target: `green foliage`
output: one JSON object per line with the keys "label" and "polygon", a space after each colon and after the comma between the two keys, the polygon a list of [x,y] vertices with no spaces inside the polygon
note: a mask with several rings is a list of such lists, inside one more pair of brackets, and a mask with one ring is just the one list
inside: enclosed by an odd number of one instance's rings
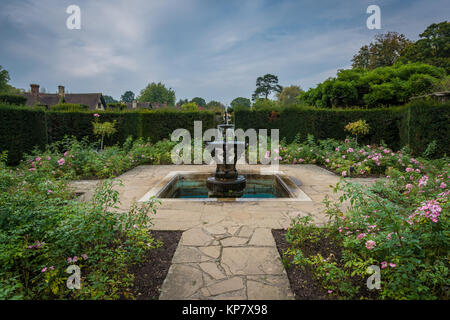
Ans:
{"label": "green foliage", "polygon": [[230,106],[234,109],[238,107],[242,107],[249,108],[251,107],[251,103],[250,99],[249,99],[242,97],[237,97],[239,98],[235,98],[231,103]]}
{"label": "green foliage", "polygon": [[299,99],[303,104],[326,108],[347,107],[355,106],[371,108],[400,105],[408,102],[411,97],[420,95],[431,92],[436,85],[445,78],[445,70],[429,65],[418,63],[413,64],[397,65],[386,67],[382,67],[372,70],[359,69],[343,70],[339,70],[336,78],[331,78],[302,94]]}
{"label": "green foliage", "polygon": [[[448,159],[436,160],[432,162],[415,160],[406,155],[400,158],[407,161],[398,169],[389,169],[387,179],[380,179],[373,185],[363,186],[353,182],[339,182],[334,189],[340,196],[336,203],[325,199],[326,213],[329,217],[329,223],[323,228],[318,227],[305,218],[294,220],[285,237],[290,245],[284,256],[301,268],[307,267],[329,292],[341,299],[369,298],[388,299],[448,299],[449,258],[448,253],[450,246],[448,231],[449,225],[449,215],[448,186],[450,182],[448,175]],[[381,289],[370,292],[361,289],[365,287],[367,277],[366,268],[371,265],[379,266],[381,271]],[[333,244],[330,249],[322,246],[320,253],[305,249],[313,243],[325,238]],[[343,202],[348,209],[343,213]]]}
{"label": "green foliage", "polygon": [[273,92],[279,93],[282,91],[282,87],[278,84],[278,77],[274,75],[271,74],[267,74],[262,77],[258,77],[256,81],[256,87],[255,91],[252,96],[252,100],[255,101],[261,98],[263,98],[267,100],[269,95]]}
{"label": "green foliage", "polygon": [[[128,213],[116,210],[119,202],[118,193],[113,188],[116,183],[108,179],[96,189],[91,202],[79,202],[71,193],[64,178],[58,180],[44,170],[12,170],[0,167],[0,299],[117,299],[123,296],[132,297],[130,290],[134,280],[128,272],[129,265],[142,262],[146,252],[160,245],[157,241],[148,234],[148,228],[152,223],[150,215],[155,213],[156,202],[152,200],[140,206],[132,205]],[[81,290],[69,290],[66,286],[66,281],[69,276],[65,271],[69,265],[77,265],[81,270]]]}
{"label": "green foliage", "polygon": [[141,139],[133,140],[131,136],[124,142],[122,147],[118,145],[107,147],[101,152],[98,152],[98,142],[90,143],[87,138],[83,139],[79,141],[73,137],[65,137],[60,141],[47,145],[44,151],[36,149],[29,155],[21,165],[26,170],[30,170],[40,174],[45,174],[54,177],[68,177],[75,179],[108,178],[114,177],[138,165],[145,164],[171,164],[171,158],[170,154],[173,147],[176,143],[167,140],[159,141],[153,144],[146,140]]}
{"label": "green foliage", "polygon": [[[12,106],[8,104],[0,104],[0,152],[7,150],[9,154],[8,164],[17,164],[22,157],[23,153],[30,152],[36,146],[43,149],[47,143],[52,143],[62,140],[66,135],[75,137],[79,139],[86,137],[91,141],[97,140],[94,134],[92,121],[94,112],[90,111],[48,111],[38,108],[29,108]],[[168,138],[175,129],[186,128],[193,134],[194,121],[202,121],[204,130],[215,127],[215,114],[207,111],[198,111],[194,112],[188,111],[181,112],[176,110],[141,110],[139,111],[127,111],[123,112],[105,111],[100,112],[101,120],[111,122],[116,121],[117,132],[109,137],[105,137],[105,145],[111,145],[124,142],[128,136],[139,138],[149,139],[154,142]]]}
{"label": "green foliage", "polygon": [[170,88],[168,90],[162,82],[156,83],[152,82],[144,89],[140,92],[140,96],[138,97],[138,101],[143,102],[157,103],[161,104],[161,105],[165,103],[169,106],[175,106],[175,91]]}
{"label": "green foliage", "polygon": [[46,120],[45,113],[42,109],[33,109],[22,107],[13,106],[8,104],[0,104],[0,153],[4,151],[8,151],[8,163],[15,163],[17,164],[22,157],[23,153],[31,151],[36,146],[44,146],[47,142]]}
{"label": "green foliage", "polygon": [[389,32],[385,34],[380,34],[375,36],[375,40],[376,41],[364,46],[359,50],[358,54],[353,57],[352,62],[353,62],[352,67],[372,70],[381,67],[392,66],[399,58],[401,54],[411,43],[403,34],[399,34],[395,32]]}
{"label": "green foliage", "polygon": [[190,112],[194,111],[198,111],[198,105],[194,102],[189,102],[191,103],[186,103],[181,106],[181,109],[184,111],[190,111]]}
{"label": "green foliage", "polygon": [[[276,110],[279,109],[279,106],[276,101],[268,99],[257,99],[253,104],[251,109],[253,110],[268,109],[272,109]],[[237,107],[240,109],[246,109],[248,108]]]}
{"label": "green foliage", "polygon": [[[235,121],[236,127],[246,130],[250,128],[267,129],[279,129],[280,139],[285,139],[289,144],[297,136],[304,138],[310,133],[318,139],[332,138],[342,140],[346,138],[345,126],[349,123],[361,119],[366,121],[371,129],[370,133],[363,137],[362,143],[379,143],[383,141],[393,149],[398,149],[408,144],[414,154],[421,154],[429,143],[436,139],[437,145],[436,156],[441,156],[445,154],[450,154],[449,130],[448,126],[449,120],[450,103],[441,104],[437,102],[417,100],[403,107],[384,109],[329,109],[305,107],[297,107],[279,108],[275,106],[271,107],[265,107],[249,110],[241,108],[235,110]],[[278,116],[270,121],[271,115],[274,110],[278,112]]]}
{"label": "green foliage", "polygon": [[3,69],[1,65],[0,66],[0,93],[4,93],[8,91],[8,83],[10,79],[10,77],[8,71]]}
{"label": "green foliage", "polygon": [[291,85],[291,86],[283,88],[283,90],[278,94],[277,95],[278,100],[281,106],[286,106],[295,104],[297,102],[297,98],[303,91],[299,86]]}
{"label": "green foliage", "polygon": [[103,97],[105,101],[105,102],[107,105],[110,104],[118,103],[117,99],[116,101],[112,96],[107,95],[103,95]]}
{"label": "green foliage", "polygon": [[197,97],[193,98],[190,102],[193,103],[197,104],[196,105],[200,107],[204,107],[206,106],[206,102],[203,98],[199,97]]}
{"label": "green foliage", "polygon": [[86,111],[90,108],[88,106],[79,104],[61,103],[59,103],[59,104],[51,106],[50,109],[50,110],[55,111],[68,111],[72,112],[81,111]]}
{"label": "green foliage", "polygon": [[107,109],[115,110],[118,111],[127,110],[127,106],[126,104],[121,102],[116,102],[118,103],[110,103],[107,105]]}
{"label": "green foliage", "polygon": [[[92,123],[93,127],[93,133],[96,135],[101,137],[101,150],[103,150],[104,140],[105,136],[109,137],[116,133],[117,129],[115,127],[116,123],[116,119],[112,122],[99,122],[97,117],[96,119],[97,120]],[[96,116],[95,114],[94,117]]]}
{"label": "green foliage", "polygon": [[135,98],[135,94],[131,91],[126,91],[121,97],[121,101],[131,103]]}
{"label": "green foliage", "polygon": [[353,134],[356,138],[356,140],[358,136],[363,136],[369,133],[370,129],[370,128],[366,121],[360,119],[360,120],[353,122],[350,123],[345,126],[345,130]]}
{"label": "green foliage", "polygon": [[408,108],[405,109],[399,125],[400,144],[403,146],[409,145],[414,154],[418,155],[424,152],[427,147],[432,141],[436,141],[436,145],[435,156],[441,156],[445,154],[449,155],[450,135],[449,129],[450,117],[449,110],[450,104],[449,102],[442,104],[434,101],[424,100],[415,100],[408,105]]}
{"label": "green foliage", "polygon": [[0,104],[2,103],[6,103],[14,105],[25,105],[25,104],[27,100],[23,95],[9,94],[0,94]]}
{"label": "green foliage", "polygon": [[399,61],[403,63],[420,62],[443,68],[445,69],[447,73],[450,73],[450,22],[444,21],[440,23],[434,23],[427,27],[427,29],[420,35],[420,39],[411,45],[407,47],[405,51],[399,59]]}

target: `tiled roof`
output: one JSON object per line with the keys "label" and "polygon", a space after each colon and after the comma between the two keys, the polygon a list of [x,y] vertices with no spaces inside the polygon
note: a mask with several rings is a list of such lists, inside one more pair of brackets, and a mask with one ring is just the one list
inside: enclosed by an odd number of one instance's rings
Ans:
{"label": "tiled roof", "polygon": [[[98,103],[100,102],[104,105],[104,100],[101,93],[89,93],[85,94],[64,94],[64,102],[66,103],[86,105],[91,109],[95,109]],[[60,100],[60,94],[52,94],[40,93],[36,96],[30,93],[25,93],[24,95],[27,99],[26,106],[34,106],[35,104],[39,104],[48,106],[52,106],[58,104]]]}

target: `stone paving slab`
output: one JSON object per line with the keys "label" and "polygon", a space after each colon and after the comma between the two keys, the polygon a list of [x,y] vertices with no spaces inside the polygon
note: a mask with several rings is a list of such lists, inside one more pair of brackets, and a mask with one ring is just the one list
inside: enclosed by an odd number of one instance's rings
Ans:
{"label": "stone paving slab", "polygon": [[286,272],[282,264],[270,228],[253,228],[246,226],[233,226],[225,227],[219,224],[193,228],[184,232],[174,256],[167,276],[162,286],[159,299],[163,300],[180,299],[199,299],[203,300],[230,299],[293,299]]}

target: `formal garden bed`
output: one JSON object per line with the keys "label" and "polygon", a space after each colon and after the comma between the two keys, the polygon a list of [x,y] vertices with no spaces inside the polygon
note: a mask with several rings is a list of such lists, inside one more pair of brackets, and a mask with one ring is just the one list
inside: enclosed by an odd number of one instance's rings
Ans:
{"label": "formal garden bed", "polygon": [[[334,189],[342,194],[339,201],[335,202],[325,199],[326,213],[329,217],[329,223],[324,226],[315,225],[309,216],[294,219],[290,227],[283,231],[274,231],[274,237],[288,273],[292,289],[298,299],[448,299],[449,291],[449,267],[448,263],[449,235],[449,164],[446,159],[429,161],[422,159],[421,169],[405,168],[401,170],[390,168],[386,179],[378,180],[373,186],[362,186],[354,182],[340,181]],[[368,276],[367,269],[370,265],[380,269],[381,285],[379,290],[368,290],[366,282]],[[340,205],[344,201],[350,206],[345,213]]]}
{"label": "formal garden bed", "polygon": [[143,259],[144,263],[130,267],[130,272],[134,277],[134,284],[131,290],[133,293],[133,297],[138,300],[157,300],[160,294],[160,290],[171,264],[173,256],[180,240],[182,233],[181,231],[155,231],[155,230],[150,233],[155,239],[162,242],[162,246],[152,250],[148,251],[146,255]]}
{"label": "formal garden bed", "polygon": [[[3,151],[0,161],[0,260],[2,267],[0,277],[0,299],[156,299],[180,235],[148,232],[159,203],[153,199],[140,205],[132,204],[127,213],[118,211],[119,194],[114,188],[121,181],[113,178],[137,166],[145,164],[171,164],[171,149],[177,143],[166,140],[134,139],[130,137],[112,146],[73,137],[66,137],[43,148],[35,148],[16,166],[6,166],[8,153]],[[306,218],[296,219],[285,233],[275,233],[291,282],[291,286],[299,299],[448,299],[448,227],[449,163],[447,157],[431,160],[443,149],[436,140],[428,143],[419,157],[412,157],[408,146],[395,151],[384,144],[360,144],[354,136],[344,140],[316,139],[311,135],[297,135],[291,142],[281,141],[279,149],[266,153],[266,157],[276,158],[283,164],[297,165],[312,164],[324,167],[342,177],[384,177],[367,188],[344,178],[334,189],[342,194],[340,201],[351,205],[345,215],[339,204],[326,200],[326,213],[331,220],[324,228],[314,225]],[[91,200],[81,203],[68,186],[71,180],[102,179]],[[382,288],[376,291],[368,291],[365,285],[367,267],[375,265],[381,269]],[[66,288],[67,268],[72,265],[79,266],[83,285],[80,290],[71,291]]]}

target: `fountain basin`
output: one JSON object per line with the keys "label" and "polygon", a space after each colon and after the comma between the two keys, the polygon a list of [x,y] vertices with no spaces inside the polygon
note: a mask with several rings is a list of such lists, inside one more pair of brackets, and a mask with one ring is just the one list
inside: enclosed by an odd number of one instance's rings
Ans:
{"label": "fountain basin", "polygon": [[210,193],[206,184],[208,180],[211,176],[209,172],[188,171],[173,171],[170,173],[138,201],[146,201],[153,197],[166,201],[268,201],[312,201],[299,187],[300,182],[292,180],[281,171],[274,172],[269,174],[251,170],[239,172],[247,181],[242,193],[235,196],[231,195],[224,197]]}

